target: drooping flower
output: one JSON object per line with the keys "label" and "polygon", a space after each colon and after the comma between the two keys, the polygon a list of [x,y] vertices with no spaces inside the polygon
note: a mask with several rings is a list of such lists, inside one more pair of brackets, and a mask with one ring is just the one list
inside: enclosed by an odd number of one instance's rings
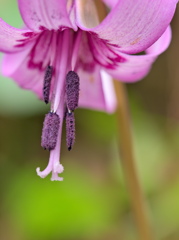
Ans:
{"label": "drooping flower", "polygon": [[[111,76],[122,81],[131,82],[139,80],[147,74],[158,55],[162,53],[168,47],[171,37],[171,32],[168,26],[173,16],[178,0],[102,0],[112,9],[103,21],[99,23],[94,0],[18,0],[20,12],[26,26],[27,27],[21,30],[11,27],[2,20],[0,20],[0,50],[6,54],[3,60],[2,69],[3,74],[13,78],[20,87],[31,90],[47,103],[51,104],[50,111],[45,117],[42,135],[42,147],[50,151],[50,159],[47,167],[43,172],[38,168],[37,173],[41,178],[45,177],[52,171],[52,176],[51,180],[63,180],[57,175],[63,171],[63,166],[59,163],[60,155],[60,145],[63,119],[66,118],[67,146],[69,150],[72,148],[75,138],[75,124],[74,111],[78,106],[112,112],[115,110],[116,104],[114,91]],[[146,55],[133,55],[145,51]]]}

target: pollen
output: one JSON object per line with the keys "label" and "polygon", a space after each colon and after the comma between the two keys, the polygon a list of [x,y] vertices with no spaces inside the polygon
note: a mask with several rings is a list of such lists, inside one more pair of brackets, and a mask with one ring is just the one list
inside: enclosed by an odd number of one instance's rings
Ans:
{"label": "pollen", "polygon": [[74,112],[69,113],[68,111],[66,114],[66,141],[67,147],[69,151],[71,150],[74,144],[75,140],[75,123]]}
{"label": "pollen", "polygon": [[44,102],[47,104],[49,101],[50,89],[51,85],[51,81],[53,73],[53,67],[51,66],[47,66],[45,73],[44,80],[43,90],[43,94]]}
{"label": "pollen", "polygon": [[68,110],[73,111],[78,107],[79,93],[79,77],[76,72],[72,71],[69,71],[66,77],[66,98],[67,106]]}
{"label": "pollen", "polygon": [[60,125],[60,120],[59,115],[53,112],[48,112],[50,113],[46,114],[43,125],[43,127],[41,139],[41,146],[45,149],[50,150],[48,151],[55,149],[57,141],[58,134]]}

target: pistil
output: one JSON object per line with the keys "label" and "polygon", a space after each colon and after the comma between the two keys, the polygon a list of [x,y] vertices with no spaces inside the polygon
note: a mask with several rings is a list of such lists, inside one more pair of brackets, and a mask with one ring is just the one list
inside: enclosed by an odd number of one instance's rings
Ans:
{"label": "pistil", "polygon": [[[57,175],[62,172],[63,168],[59,161],[60,155],[60,145],[64,115],[66,120],[66,141],[69,152],[71,150],[74,144],[75,140],[75,125],[74,110],[78,107],[79,93],[79,77],[74,70],[76,64],[79,46],[81,35],[77,35],[76,38],[75,44],[73,44],[74,37],[74,33],[68,30],[65,30],[62,32],[53,33],[53,43],[51,47],[51,55],[50,60],[45,72],[44,80],[43,93],[44,100],[47,104],[50,100],[51,106],[51,111],[47,114],[46,114],[43,126],[41,141],[41,145],[44,149],[48,149],[50,152],[50,158],[49,163],[46,169],[42,171],[37,167],[37,173],[40,177],[44,177],[48,175],[52,170],[52,176],[51,180],[64,180]],[[67,108],[67,113],[64,112],[64,107]],[[71,57],[71,62],[69,57],[69,56]],[[71,69],[72,71],[68,71]]]}
{"label": "pistil", "polygon": [[60,103],[65,100],[63,98],[65,90],[65,80],[66,74],[69,68],[69,55],[70,37],[70,31],[68,30],[64,30],[63,35],[59,35],[59,37],[57,47],[57,53],[59,57],[57,57],[56,66],[56,77],[54,85],[53,93],[53,97],[51,103],[51,108],[56,112]]}

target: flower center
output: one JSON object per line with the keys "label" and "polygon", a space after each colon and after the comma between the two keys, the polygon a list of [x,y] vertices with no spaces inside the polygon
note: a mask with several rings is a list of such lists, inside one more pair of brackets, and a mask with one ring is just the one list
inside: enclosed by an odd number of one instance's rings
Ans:
{"label": "flower center", "polygon": [[[44,76],[43,89],[43,98],[45,103],[51,102],[51,108],[50,112],[45,117],[43,126],[41,144],[44,149],[52,150],[56,148],[57,140],[59,136],[59,128],[61,131],[64,116],[66,120],[66,141],[68,150],[71,150],[75,140],[75,125],[74,110],[78,107],[79,93],[79,88],[80,82],[79,77],[75,71],[79,48],[80,41],[81,37],[81,31],[75,33],[70,30],[65,30],[63,31],[52,32],[52,41],[50,47],[49,62],[45,70]],[[68,109],[65,114],[64,109]],[[57,112],[61,112],[60,116]]]}

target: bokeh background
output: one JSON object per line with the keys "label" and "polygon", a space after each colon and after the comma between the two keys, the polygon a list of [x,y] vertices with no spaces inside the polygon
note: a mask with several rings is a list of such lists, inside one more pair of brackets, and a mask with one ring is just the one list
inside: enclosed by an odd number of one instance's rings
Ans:
{"label": "bokeh background", "polygon": [[[115,114],[109,115],[104,113],[80,109],[76,110],[77,137],[74,149],[69,153],[66,148],[64,135],[62,141],[61,161],[65,168],[63,175],[65,182],[51,182],[49,177],[41,180],[36,174],[36,167],[43,169],[47,165],[49,154],[40,147],[41,132],[44,114],[49,111],[49,106],[45,106],[32,93],[19,89],[12,80],[1,76],[0,81],[0,208],[0,239],[5,240],[92,240],[138,240],[136,227],[131,208],[130,201],[122,169],[117,147],[117,131]],[[167,240],[179,240],[179,234],[179,93],[179,48],[178,44],[179,38],[179,12],[178,10],[172,22],[173,40],[168,50],[158,58],[148,76],[140,82],[127,85],[133,125],[135,152],[140,180],[143,187],[149,208],[149,213],[156,239]],[[0,17],[15,27],[22,27],[22,21],[18,11],[16,0],[0,0]]]}

